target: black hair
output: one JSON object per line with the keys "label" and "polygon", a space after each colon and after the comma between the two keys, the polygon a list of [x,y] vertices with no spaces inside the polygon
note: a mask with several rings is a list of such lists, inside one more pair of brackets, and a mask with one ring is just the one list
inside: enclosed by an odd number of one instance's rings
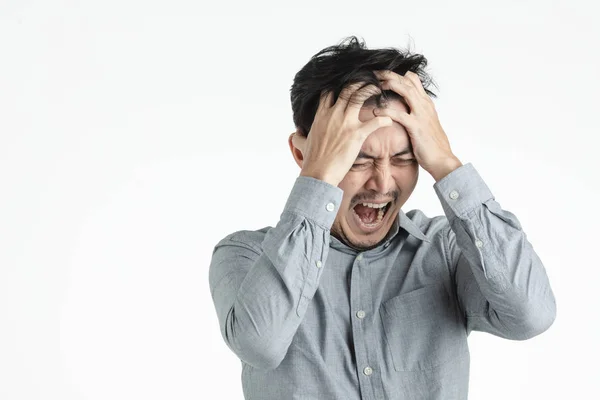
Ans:
{"label": "black hair", "polygon": [[[328,47],[315,54],[305,66],[296,74],[290,91],[294,123],[300,135],[307,136],[314,119],[322,92],[333,92],[335,102],[345,86],[356,83],[364,83],[363,87],[372,84],[381,89],[381,83],[373,72],[377,70],[390,70],[403,76],[408,70],[416,73],[419,77],[427,94],[433,97],[437,96],[428,88],[435,85],[431,77],[424,71],[428,61],[423,55],[395,48],[373,49],[367,49],[364,40],[360,40],[354,36],[343,39],[338,45]],[[390,90],[385,90],[369,99],[365,104],[373,103],[380,107],[385,106],[386,102],[392,99],[404,100],[397,94]]]}

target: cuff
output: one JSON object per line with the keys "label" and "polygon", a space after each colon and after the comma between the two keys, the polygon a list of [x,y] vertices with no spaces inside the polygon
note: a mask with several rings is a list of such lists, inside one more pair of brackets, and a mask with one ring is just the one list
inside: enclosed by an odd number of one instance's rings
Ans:
{"label": "cuff", "polygon": [[433,185],[435,191],[441,203],[446,216],[450,220],[456,217],[462,218],[472,210],[480,206],[487,201],[494,198],[491,192],[479,174],[470,162],[456,169]]}
{"label": "cuff", "polygon": [[299,176],[296,180],[285,206],[283,213],[289,212],[301,215],[312,220],[319,225],[327,229],[330,229],[334,221],[343,198],[343,190],[328,183],[315,178],[304,176]]}

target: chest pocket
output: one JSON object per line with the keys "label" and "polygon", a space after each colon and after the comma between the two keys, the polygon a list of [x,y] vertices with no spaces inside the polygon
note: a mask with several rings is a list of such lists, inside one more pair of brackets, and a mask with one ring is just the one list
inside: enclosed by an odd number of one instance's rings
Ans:
{"label": "chest pocket", "polygon": [[445,287],[441,284],[430,285],[392,298],[381,304],[380,314],[388,346],[396,371],[416,371],[431,370],[468,352],[466,329]]}

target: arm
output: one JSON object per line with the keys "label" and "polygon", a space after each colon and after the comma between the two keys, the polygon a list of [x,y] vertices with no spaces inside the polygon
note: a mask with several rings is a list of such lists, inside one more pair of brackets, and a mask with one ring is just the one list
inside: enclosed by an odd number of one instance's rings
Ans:
{"label": "arm", "polygon": [[294,134],[290,136],[290,148],[301,170],[278,224],[267,232],[260,245],[248,238],[249,233],[233,234],[221,241],[214,249],[209,275],[210,285],[224,340],[241,360],[257,368],[275,368],[281,363],[304,316],[308,305],[316,291],[329,249],[330,232],[343,196],[343,191],[337,186],[351,167],[366,137],[379,127],[392,125],[390,117],[377,117],[363,123],[358,117],[361,107],[365,100],[381,89],[359,83],[345,87],[336,100],[332,92],[323,92],[309,135],[305,136]]}
{"label": "arm", "polygon": [[528,241],[516,217],[508,211],[503,211],[471,164],[463,165],[453,153],[432,101],[424,90],[418,76],[410,71],[403,76],[390,71],[381,71],[377,73],[382,81],[384,89],[390,89],[404,97],[410,108],[410,113],[387,109],[375,110],[375,115],[387,115],[404,126],[411,140],[417,162],[437,181],[434,186],[450,225],[444,236],[448,263],[455,276],[458,298],[467,319],[467,329],[486,331],[502,337],[514,339],[528,339],[546,330],[554,322],[556,310],[555,300],[542,263]]}
{"label": "arm", "polygon": [[542,263],[530,244],[515,215],[501,208],[484,182],[471,164],[467,164],[452,172],[434,185],[436,191],[450,224],[448,231],[444,233],[448,262],[455,275],[458,299],[467,321],[467,332],[475,330],[488,332],[504,338],[519,340],[528,339],[545,331],[553,323],[556,313],[555,299]]}
{"label": "arm", "polygon": [[296,181],[277,226],[268,230],[261,245],[247,240],[249,234],[239,233],[227,236],[215,247],[210,266],[209,279],[211,292],[217,313],[223,338],[229,347],[240,359],[256,368],[268,369],[277,367],[282,361],[303,318],[308,304],[316,291],[322,271],[325,266],[329,247],[330,230],[342,199],[342,190],[318,179],[300,176]]}

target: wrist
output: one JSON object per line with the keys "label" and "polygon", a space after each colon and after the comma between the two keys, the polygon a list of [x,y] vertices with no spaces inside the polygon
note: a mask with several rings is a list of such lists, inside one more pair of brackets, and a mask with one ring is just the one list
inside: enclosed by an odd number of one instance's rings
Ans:
{"label": "wrist", "polygon": [[446,176],[455,170],[463,165],[461,161],[456,157],[450,157],[429,170],[428,171],[437,183]]}
{"label": "wrist", "polygon": [[322,173],[317,171],[303,170],[305,169],[301,170],[300,176],[302,176],[311,177],[325,182],[329,184],[337,187],[339,183],[339,181],[337,181],[331,177],[324,173]]}

